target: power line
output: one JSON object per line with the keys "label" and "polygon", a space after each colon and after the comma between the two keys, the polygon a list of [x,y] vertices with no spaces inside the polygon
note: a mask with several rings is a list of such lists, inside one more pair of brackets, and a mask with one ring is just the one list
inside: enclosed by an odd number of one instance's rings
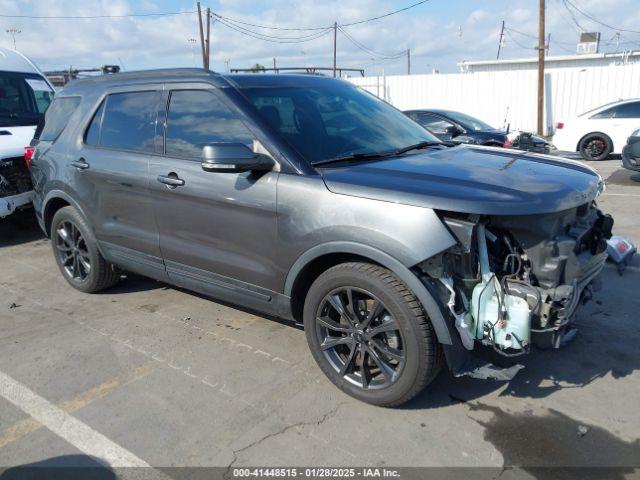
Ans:
{"label": "power line", "polygon": [[585,30],[582,26],[578,21],[573,11],[569,7],[566,0],[562,0],[563,5],[569,14],[573,22],[578,28],[580,32],[584,32]]}
{"label": "power line", "polygon": [[612,30],[616,31],[620,31],[632,33],[640,33],[640,30],[634,30],[628,29],[612,26],[599,20],[587,11],[582,9],[570,0],[562,0],[567,3],[573,7],[573,8],[584,16],[595,22]]}
{"label": "power line", "polygon": [[[279,30],[309,31],[314,30],[323,30],[327,28],[333,28],[333,25],[329,25],[322,27],[285,27],[269,25],[264,25],[247,22],[216,14],[215,14],[217,18],[221,18],[232,24],[238,24],[260,28],[264,29]],[[404,7],[378,16],[343,24],[339,24],[339,26],[346,27],[366,23],[384,18],[406,11],[415,7],[426,3],[431,0],[423,0]]]}
{"label": "power line", "polygon": [[514,38],[511,33],[511,30],[505,28],[505,31],[508,37],[518,46],[523,49],[530,50],[534,49],[534,47],[530,47],[526,46],[523,45]]}
{"label": "power line", "polygon": [[224,20],[217,18],[219,23],[237,32],[250,37],[269,42],[276,43],[290,44],[293,43],[302,43],[318,39],[328,34],[333,28],[328,28],[322,31],[320,31],[310,36],[296,37],[277,37],[263,34],[228,23]]}
{"label": "power line", "polygon": [[428,2],[429,0],[423,0],[418,2],[417,2],[408,6],[388,13],[378,16],[355,22],[348,23],[340,25],[344,27],[347,26],[351,26],[365,23],[388,17],[415,7]]}
{"label": "power line", "polygon": [[339,25],[338,28],[345,36],[353,44],[358,48],[363,51],[379,59],[395,59],[406,55],[406,50],[392,54],[384,54],[376,52],[367,47],[363,44],[354,38],[344,29]]}
{"label": "power line", "polygon": [[94,19],[115,18],[148,17],[152,17],[171,16],[196,13],[196,11],[181,11],[179,12],[146,13],[133,14],[111,15],[94,15],[82,16],[68,15],[52,16],[30,15],[22,15],[0,14],[0,17],[7,18],[41,19]]}

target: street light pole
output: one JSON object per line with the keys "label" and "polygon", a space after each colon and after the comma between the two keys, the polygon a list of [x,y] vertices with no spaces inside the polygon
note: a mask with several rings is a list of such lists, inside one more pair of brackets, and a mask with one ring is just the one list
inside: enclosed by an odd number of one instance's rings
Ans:
{"label": "street light pole", "polygon": [[10,34],[12,36],[13,42],[14,50],[17,50],[16,43],[16,35],[21,33],[21,30],[14,28],[9,28],[11,29],[6,29],[6,33]]}

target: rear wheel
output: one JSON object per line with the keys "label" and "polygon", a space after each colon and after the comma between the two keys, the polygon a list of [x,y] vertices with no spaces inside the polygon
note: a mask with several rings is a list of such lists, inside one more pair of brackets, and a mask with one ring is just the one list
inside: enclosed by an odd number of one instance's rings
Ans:
{"label": "rear wheel", "polygon": [[598,161],[606,159],[611,153],[613,149],[612,141],[607,135],[600,133],[591,133],[582,138],[579,144],[578,149],[583,159],[591,161]]}
{"label": "rear wheel", "polygon": [[94,293],[114,285],[119,280],[119,275],[114,266],[104,259],[98,249],[95,237],[83,217],[70,205],[57,211],[53,218],[51,226],[51,240],[55,259],[62,274],[69,284],[78,290],[88,293]]}
{"label": "rear wheel", "polygon": [[309,290],[305,303],[304,314],[305,331],[311,351],[318,365],[332,382],[351,396],[372,404],[383,406],[397,406],[413,398],[435,377],[441,365],[439,360],[441,352],[430,323],[412,292],[391,272],[383,267],[366,263],[344,263],[331,268],[318,277]]}

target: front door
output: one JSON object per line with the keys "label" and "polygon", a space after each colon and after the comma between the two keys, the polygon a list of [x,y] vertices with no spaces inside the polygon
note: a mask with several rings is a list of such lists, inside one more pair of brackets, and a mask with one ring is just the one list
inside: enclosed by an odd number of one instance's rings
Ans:
{"label": "front door", "polygon": [[275,171],[260,173],[207,172],[201,168],[202,150],[205,145],[216,142],[237,142],[253,146],[253,135],[215,89],[175,89],[168,92],[165,125],[164,155],[155,156],[151,162],[150,171],[156,218],[160,235],[160,247],[169,277],[176,284],[232,302],[268,310],[268,304],[273,302],[271,289],[275,289],[277,273],[274,259],[276,250],[276,185],[279,174]]}

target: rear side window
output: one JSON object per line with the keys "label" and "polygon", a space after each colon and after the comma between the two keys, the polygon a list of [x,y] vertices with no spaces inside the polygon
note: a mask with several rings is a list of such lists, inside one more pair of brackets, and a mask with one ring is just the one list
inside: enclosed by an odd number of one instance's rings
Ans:
{"label": "rear side window", "polygon": [[[43,141],[53,142],[58,138],[66,126],[69,119],[80,103],[80,97],[60,97],[54,99],[45,114],[44,122],[38,130],[42,130],[36,133],[36,137]],[[39,132],[39,138],[37,134]]]}
{"label": "rear side window", "polygon": [[243,143],[248,145],[252,144],[253,136],[236,115],[212,92],[201,90],[178,90],[171,93],[167,117],[166,138],[166,154],[170,155],[200,159],[203,147],[210,143],[223,142]]}
{"label": "rear side window", "polygon": [[99,137],[99,146],[112,148],[153,152],[156,126],[157,110],[160,92],[154,91],[143,91],[114,94],[108,95],[106,100]]}

